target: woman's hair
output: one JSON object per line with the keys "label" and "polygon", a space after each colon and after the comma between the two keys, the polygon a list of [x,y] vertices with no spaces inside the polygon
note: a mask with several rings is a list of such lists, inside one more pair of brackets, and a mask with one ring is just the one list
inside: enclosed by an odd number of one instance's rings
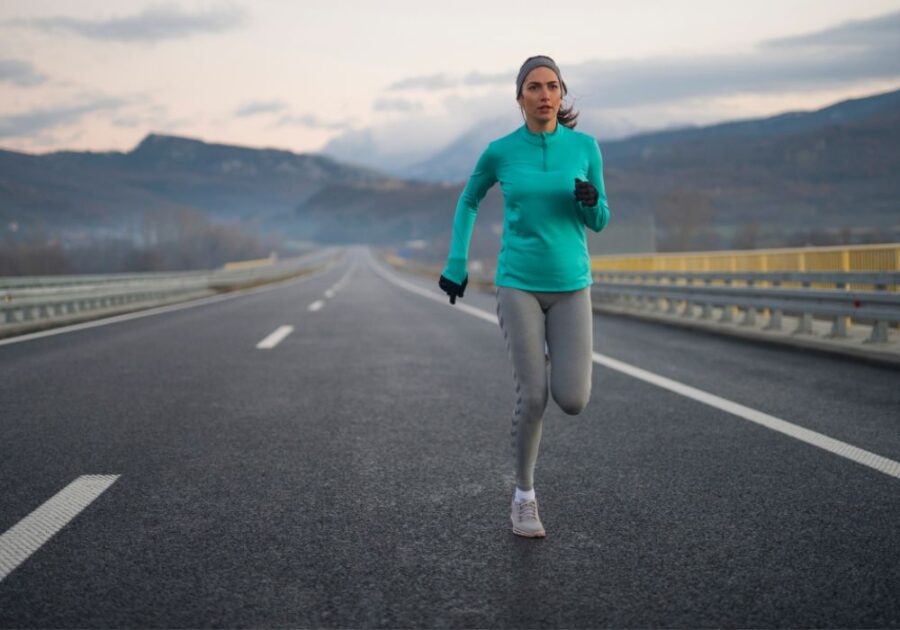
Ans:
{"label": "woman's hair", "polygon": [[[520,82],[524,82],[523,72],[529,64],[529,63],[536,59],[542,58],[549,61],[551,65],[542,63],[538,63],[535,67],[541,66],[550,68],[556,73],[561,85],[562,95],[563,99],[567,94],[567,87],[560,74],[558,67],[552,59],[544,55],[538,55],[525,60],[519,70]],[[565,108],[562,101],[557,116],[558,123],[563,125],[571,129],[576,126],[579,113],[575,111],[573,104]],[[520,85],[516,96],[517,100],[522,96],[522,86]]]}

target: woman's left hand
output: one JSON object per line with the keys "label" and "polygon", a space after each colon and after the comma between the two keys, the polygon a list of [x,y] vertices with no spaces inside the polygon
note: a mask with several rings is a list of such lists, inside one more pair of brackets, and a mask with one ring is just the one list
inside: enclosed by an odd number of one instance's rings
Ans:
{"label": "woman's left hand", "polygon": [[575,178],[575,190],[574,192],[576,200],[580,202],[587,207],[593,207],[598,203],[599,194],[596,188],[591,182],[582,180]]}

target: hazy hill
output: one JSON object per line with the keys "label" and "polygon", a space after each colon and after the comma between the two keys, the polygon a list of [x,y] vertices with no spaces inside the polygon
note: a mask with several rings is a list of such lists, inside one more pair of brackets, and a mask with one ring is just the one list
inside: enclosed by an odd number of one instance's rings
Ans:
{"label": "hazy hill", "polygon": [[[611,140],[599,139],[606,163],[613,168],[630,168],[637,163],[647,161],[658,151],[675,151],[684,145],[708,140],[714,144],[727,138],[773,138],[817,131],[829,126],[852,124],[887,111],[896,111],[900,106],[900,90],[883,94],[844,101],[819,110],[789,112],[766,118],[735,121],[700,127],[696,126],[631,135],[623,139]],[[512,130],[503,125],[503,119],[482,122],[424,161],[404,169],[403,176],[426,181],[461,181],[468,177],[478,157],[488,143]]]}
{"label": "hazy hill", "polygon": [[[835,240],[870,241],[900,239],[900,101],[900,90],[890,93],[846,101],[812,112],[794,112],[768,118],[644,134],[615,142],[600,142],[604,157],[606,183],[615,222],[655,218],[661,249],[772,246],[795,244],[825,244]],[[488,140],[510,131],[485,124],[477,126],[427,161],[407,171],[411,177],[459,182],[436,189],[422,181],[409,182],[389,193],[359,187],[336,196],[318,195],[301,206],[300,214],[325,219],[322,235],[339,240],[348,230],[337,217],[359,218],[366,226],[380,207],[382,217],[407,215],[409,238],[432,238],[438,251],[447,243],[455,202],[464,181]],[[484,202],[472,247],[484,239],[488,249],[497,247],[496,226],[502,219],[496,190]],[[370,227],[376,233],[383,224]]]}
{"label": "hazy hill", "polygon": [[508,128],[507,118],[499,118],[481,122],[426,160],[402,170],[403,177],[424,181],[441,182],[456,182],[464,180],[469,176],[479,156],[489,142],[502,135],[498,130]]}
{"label": "hazy hill", "polygon": [[[51,230],[76,227],[97,233],[139,228],[143,214],[191,206],[218,220],[234,220],[288,237],[333,242],[398,242],[421,238],[445,256],[457,197],[488,133],[494,138],[509,132],[485,123],[441,151],[414,173],[418,179],[431,172],[447,183],[397,179],[369,169],[349,166],[320,155],[230,146],[171,136],[149,135],[133,151],[104,153],[62,152],[37,156],[0,150],[0,226],[15,220],[24,234],[40,224]],[[606,181],[614,222],[654,216],[662,248],[683,248],[770,245],[815,241],[817,231],[858,230],[856,239],[887,239],[900,227],[900,95],[899,91],[840,103],[814,112],[784,114],[769,118],[647,134],[613,142],[600,141],[604,157]],[[502,217],[501,199],[496,186],[484,201],[473,239],[473,251],[496,249]]]}
{"label": "hazy hill", "polygon": [[619,206],[634,214],[665,213],[664,196],[679,188],[696,191],[710,201],[713,222],[724,227],[758,222],[763,230],[774,234],[803,229],[848,227],[889,228],[900,224],[900,112],[900,91],[884,95],[847,102],[807,114],[790,114],[767,119],[649,135],[602,145],[610,185]]}
{"label": "hazy hill", "polygon": [[74,227],[114,230],[139,219],[144,212],[177,207],[191,207],[203,210],[220,219],[233,219],[281,228],[290,227],[294,222],[294,208],[326,185],[335,182],[378,182],[388,178],[371,170],[347,166],[324,156],[207,143],[192,139],[150,134],[135,149],[126,153],[57,152],[44,155],[32,155],[0,150],[0,221],[16,221],[24,229],[40,223],[49,228]]}

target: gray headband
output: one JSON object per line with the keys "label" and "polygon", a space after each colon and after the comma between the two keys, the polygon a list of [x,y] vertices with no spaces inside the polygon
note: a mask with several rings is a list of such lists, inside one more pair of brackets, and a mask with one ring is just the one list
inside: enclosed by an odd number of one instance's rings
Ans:
{"label": "gray headband", "polygon": [[517,86],[516,95],[517,99],[521,93],[524,81],[528,74],[534,69],[538,67],[545,67],[549,68],[555,72],[561,84],[563,94],[567,94],[567,89],[565,83],[562,79],[560,70],[554,60],[546,56],[536,56],[526,61],[522,66],[518,74],[516,82]]}

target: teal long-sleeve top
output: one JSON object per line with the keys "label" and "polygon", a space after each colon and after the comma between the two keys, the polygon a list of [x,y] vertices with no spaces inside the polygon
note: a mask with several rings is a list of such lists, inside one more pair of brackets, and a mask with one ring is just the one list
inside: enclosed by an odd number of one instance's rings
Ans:
{"label": "teal long-sleeve top", "polygon": [[[495,285],[534,291],[573,291],[592,284],[590,257],[587,249],[585,226],[599,233],[608,223],[610,214],[602,174],[602,157],[595,138],[558,123],[555,132],[532,133],[525,124],[513,132],[490,143],[480,157],[458,201],[453,226],[453,234],[444,276],[460,285],[466,277],[469,244],[480,201],[494,184],[499,181],[504,199],[504,224],[495,278]],[[584,207],[574,196],[576,178],[589,181],[598,189],[599,199],[595,207]]]}

